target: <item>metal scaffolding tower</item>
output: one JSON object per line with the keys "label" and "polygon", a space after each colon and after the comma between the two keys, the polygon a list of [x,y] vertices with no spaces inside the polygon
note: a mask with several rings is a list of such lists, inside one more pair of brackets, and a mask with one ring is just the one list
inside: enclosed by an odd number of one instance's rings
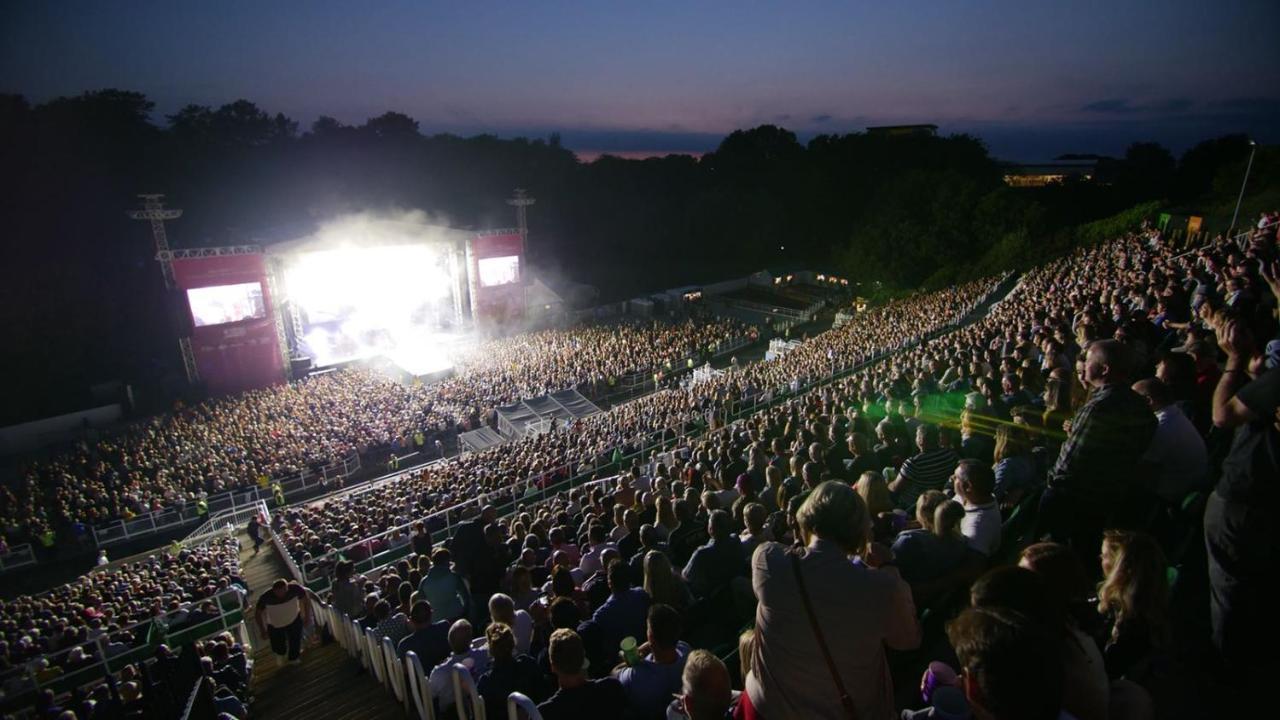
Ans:
{"label": "metal scaffolding tower", "polygon": [[528,253],[527,207],[535,204],[536,200],[528,195],[526,190],[518,188],[514,190],[515,197],[506,200],[507,204],[516,207],[517,223],[525,253]]}
{"label": "metal scaffolding tower", "polygon": [[168,244],[164,221],[176,219],[182,215],[182,209],[164,209],[163,204],[164,194],[141,194],[137,196],[143,201],[143,209],[130,211],[129,215],[133,220],[150,220],[156,249],[156,258],[160,263],[166,288],[172,289],[176,286],[172,263],[173,255]]}

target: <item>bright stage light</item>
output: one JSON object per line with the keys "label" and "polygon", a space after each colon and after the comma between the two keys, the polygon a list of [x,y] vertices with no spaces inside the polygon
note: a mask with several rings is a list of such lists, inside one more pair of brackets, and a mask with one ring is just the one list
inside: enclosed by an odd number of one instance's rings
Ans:
{"label": "bright stage light", "polygon": [[449,299],[452,289],[446,256],[434,246],[417,244],[341,248],[303,253],[284,270],[290,299],[303,313],[305,348],[320,366],[381,355],[404,358],[408,364],[436,369],[450,365],[439,357],[427,338],[438,334],[445,319],[453,316]]}

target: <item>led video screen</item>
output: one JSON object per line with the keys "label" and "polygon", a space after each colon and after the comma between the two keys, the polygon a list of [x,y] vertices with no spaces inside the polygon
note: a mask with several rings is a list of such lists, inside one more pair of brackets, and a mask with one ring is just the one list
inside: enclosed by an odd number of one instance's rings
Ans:
{"label": "led video screen", "polygon": [[187,294],[195,327],[204,327],[266,317],[266,313],[261,284],[257,282],[187,289]]}
{"label": "led video screen", "polygon": [[504,256],[500,257],[482,258],[478,260],[478,278],[480,287],[491,287],[515,283],[519,281],[519,256]]}

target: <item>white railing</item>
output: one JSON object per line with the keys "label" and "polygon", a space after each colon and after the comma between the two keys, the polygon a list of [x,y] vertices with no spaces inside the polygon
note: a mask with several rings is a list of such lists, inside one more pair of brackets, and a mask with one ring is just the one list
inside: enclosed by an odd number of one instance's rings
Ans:
{"label": "white railing", "polygon": [[273,485],[279,484],[286,498],[349,476],[360,470],[360,459],[357,453],[352,454],[317,471],[307,470],[273,481],[266,487],[251,485],[223,492],[206,499],[207,506],[202,514],[197,502],[193,501],[151,512],[127,520],[121,519],[93,528],[94,541],[101,547],[178,528],[224,510],[240,510],[255,506],[258,502],[273,498]]}
{"label": "white railing", "polygon": [[230,535],[234,536],[240,527],[246,526],[251,518],[257,516],[261,518],[265,529],[270,522],[270,513],[266,501],[260,500],[253,505],[235,510],[223,511],[204,523],[182,540],[183,546],[190,548],[218,538]]}
{"label": "white railing", "polygon": [[31,543],[10,546],[7,551],[0,555],[0,574],[8,571],[33,565],[37,563],[36,557]]}
{"label": "white railing", "polygon": [[465,720],[469,717],[473,720],[486,720],[486,709],[483,701],[478,694],[474,680],[469,669],[461,663],[455,663],[450,667],[450,671],[454,693],[454,700],[456,713],[459,720]]}
{"label": "white railing", "polygon": [[508,697],[507,708],[508,720],[520,720],[520,712],[523,711],[526,720],[542,720],[542,718],[536,704],[530,698],[519,692],[512,692]]}

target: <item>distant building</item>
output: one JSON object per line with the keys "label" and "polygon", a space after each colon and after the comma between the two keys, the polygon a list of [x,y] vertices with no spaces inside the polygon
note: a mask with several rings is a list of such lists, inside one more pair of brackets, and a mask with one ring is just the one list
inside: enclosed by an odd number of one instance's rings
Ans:
{"label": "distant building", "polygon": [[933,124],[916,124],[912,125],[897,125],[866,127],[867,135],[888,136],[898,137],[907,136],[936,136],[938,126]]}
{"label": "distant building", "polygon": [[1005,184],[1011,187],[1027,188],[1042,187],[1055,184],[1060,184],[1068,180],[1091,181],[1095,179],[1096,161],[1038,164],[1014,164],[1010,163],[1003,165],[1003,177]]}

